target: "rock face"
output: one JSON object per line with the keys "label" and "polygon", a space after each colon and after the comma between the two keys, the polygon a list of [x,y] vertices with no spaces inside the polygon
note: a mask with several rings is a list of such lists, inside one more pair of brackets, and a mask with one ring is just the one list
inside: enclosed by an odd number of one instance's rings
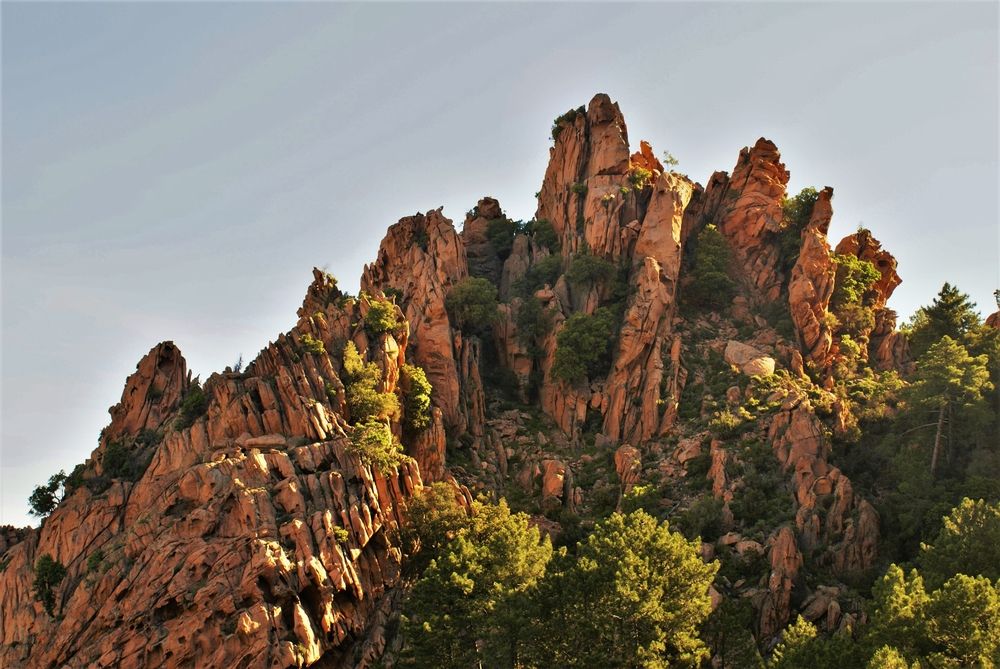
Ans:
{"label": "rock face", "polygon": [[905,337],[896,330],[897,314],[885,305],[895,289],[902,281],[896,271],[897,261],[888,251],[882,249],[880,242],[872,236],[870,231],[862,229],[842,239],[835,249],[838,254],[851,255],[872,263],[881,275],[873,286],[871,307],[875,317],[874,328],[859,334],[859,339],[868,344],[861,350],[875,369],[882,370],[894,369],[906,374],[913,370]]}
{"label": "rock face", "polygon": [[432,397],[434,404],[442,413],[445,426],[460,432],[472,432],[485,421],[481,411],[481,384],[475,386],[479,374],[474,379],[461,373],[479,358],[472,342],[463,339],[451,326],[445,305],[447,294],[452,286],[468,276],[465,245],[450,221],[438,209],[402,219],[390,228],[382,241],[376,261],[365,267],[361,282],[362,291],[376,292],[393,289],[401,293],[400,303],[411,326],[409,352],[414,362],[423,368],[434,389]]}
{"label": "rock face", "polygon": [[[570,387],[550,375],[560,325],[573,310],[591,314],[609,298],[610,281],[601,285],[575,286],[560,278],[548,306],[557,312],[539,367],[543,377],[540,393],[543,407],[567,433],[575,431],[586,419],[588,408],[601,414],[604,434],[614,441],[641,441],[663,433],[676,417],[676,403],[685,375],[680,366],[678,345],[674,358],[669,358],[674,347],[672,332],[676,290],[682,257],[682,238],[685,210],[695,191],[695,185],[681,175],[665,171],[647,142],[640,143],[640,151],[630,157],[625,123],[618,108],[606,95],[596,95],[585,111],[574,111],[557,124],[556,140],[539,197],[537,219],[550,221],[560,238],[560,248],[566,264],[584,251],[626,268],[630,297],[626,305],[622,328],[613,353],[614,365],[605,379],[590,379],[590,388]],[[667,398],[661,397],[661,386],[666,386]]]}
{"label": "rock face", "polygon": [[752,148],[743,148],[731,177],[727,179],[713,176],[706,191],[706,199],[720,202],[713,216],[719,229],[729,242],[738,263],[740,274],[754,301],[759,304],[774,302],[779,299],[784,278],[780,272],[778,248],[773,239],[780,229],[783,218],[782,203],[789,177],[776,146],[766,138],[760,138]]}
{"label": "rock face", "polygon": [[827,187],[820,192],[807,225],[802,234],[802,245],[798,259],[792,270],[789,285],[789,305],[792,319],[800,341],[804,358],[821,370],[828,366],[832,341],[832,333],[825,317],[835,286],[836,267],[832,259],[827,239],[827,234],[832,216],[831,200],[834,189]]}
{"label": "rock face", "polygon": [[128,380],[120,403],[111,409],[112,420],[105,434],[105,438],[112,440],[126,434],[136,435],[143,430],[157,430],[177,406],[188,385],[186,362],[173,342],[167,341],[156,346],[138,363],[136,371]]}
{"label": "rock face", "polygon": [[[382,366],[386,379],[406,350],[388,334],[374,339],[352,324],[361,320],[359,303],[343,303],[335,286],[318,272],[296,327],[263,350],[244,373],[214,374],[205,384],[208,410],[189,427],[177,429],[175,408],[187,385],[185,361],[173,343],[159,344],[144,358],[128,381],[120,403],[111,409],[112,421],[83,474],[83,482],[42,524],[5,550],[6,568],[0,575],[0,662],[3,666],[134,667],[301,666],[309,664],[368,666],[382,654],[385,625],[398,597],[400,552],[389,540],[407,496],[422,483],[417,465],[405,464],[394,472],[376,472],[347,450],[351,428],[342,415],[338,360],[303,348],[301,339],[308,333],[331,350],[337,341],[354,340],[364,356]],[[158,428],[160,433],[149,465],[137,479],[113,478],[100,489],[99,467],[112,440],[128,444]],[[32,565],[44,553],[66,565],[67,575],[56,590],[55,618],[31,597]],[[316,300],[330,298],[321,310]]]}

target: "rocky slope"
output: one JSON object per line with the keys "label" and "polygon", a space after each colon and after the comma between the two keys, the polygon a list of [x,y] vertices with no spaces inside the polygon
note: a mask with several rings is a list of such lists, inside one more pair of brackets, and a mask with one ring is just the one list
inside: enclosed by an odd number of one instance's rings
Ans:
{"label": "rocky slope", "polygon": [[[789,175],[774,144],[763,138],[739,152],[732,174],[715,172],[704,187],[663,166],[645,141],[631,154],[623,113],[605,94],[557,119],[533,227],[508,222],[499,202],[486,196],[467,215],[460,233],[439,208],[391,225],[374,261],[363,270],[360,298],[343,295],[332,278],[316,270],[294,328],[271,344],[245,369],[214,374],[204,384],[205,405],[192,416],[194,385],[178,347],[162,342],[139,362],[91,458],[81,467],[65,498],[37,530],[5,530],[0,537],[0,665],[13,667],[100,666],[367,667],[382,659],[400,595],[401,554],[393,530],[403,521],[406,499],[426,481],[453,480],[475,491],[515,498],[553,535],[621,506],[627,492],[655,490],[652,506],[679,513],[717,499],[722,531],[704,545],[703,554],[755,565],[737,578],[720,577],[715,597],[752,601],[758,643],[767,648],[796,611],[835,630],[863,618],[842,581],[874,567],[880,518],[831,459],[833,438],[848,431],[854,417],[831,390],[838,346],[828,315],[838,273],[826,234],[833,214],[831,187],[820,191],[801,235],[794,263],[786,264],[779,238],[789,230],[783,207]],[[344,344],[349,341],[380,370],[381,392],[403,395],[399,373],[405,362],[422,367],[433,387],[430,423],[414,435],[397,414],[390,424],[411,458],[390,472],[363,463],[348,447],[354,429],[345,399]],[[885,302],[899,283],[895,261],[867,231],[841,240],[835,251],[873,262],[880,274],[873,306],[875,324],[863,335],[865,360],[878,370],[910,370],[906,345]],[[733,251],[728,273],[737,288],[731,303],[714,313],[682,308],[694,240],[711,224]],[[560,334],[575,314],[593,315],[606,308],[617,314],[606,370],[569,382],[554,371]],[[486,279],[498,287],[499,311],[488,332],[468,333],[452,321],[446,301],[451,290],[470,276]],[[66,566],[51,616],[32,594],[33,566],[44,553]],[[374,335],[364,322],[373,301],[387,296],[397,303],[398,329]],[[754,481],[767,479],[776,515],[748,518]],[[526,333],[522,310],[538,305],[545,327]],[[582,281],[573,266],[585,255],[603,271]],[[128,474],[108,466],[122,450],[138,465]],[[764,313],[787,313],[788,327],[780,328]],[[494,233],[510,223],[509,249]]]}

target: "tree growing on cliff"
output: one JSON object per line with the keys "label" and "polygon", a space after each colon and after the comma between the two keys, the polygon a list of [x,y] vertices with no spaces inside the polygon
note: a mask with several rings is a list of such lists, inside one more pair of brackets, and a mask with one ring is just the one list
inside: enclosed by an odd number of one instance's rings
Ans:
{"label": "tree growing on cliff", "polygon": [[616,512],[597,525],[593,533],[577,546],[577,558],[546,580],[538,616],[540,622],[534,651],[539,654],[538,666],[583,667],[642,667],[652,669],[698,665],[708,655],[697,631],[711,611],[709,589],[719,564],[706,564],[700,559],[700,543],[689,541],[641,509],[625,515]]}
{"label": "tree growing on cliff", "polygon": [[607,373],[610,363],[611,345],[614,333],[615,319],[611,310],[603,306],[592,315],[581,313],[574,314],[567,319],[562,330],[557,334],[557,347],[551,373],[557,378],[570,383],[579,383],[589,378],[594,378]]}
{"label": "tree growing on cliff", "polygon": [[51,476],[46,484],[36,486],[29,497],[30,513],[35,516],[42,517],[46,516],[53,511],[62,499],[65,492],[65,484],[67,476],[64,470],[60,470],[59,472]]}
{"label": "tree growing on cliff", "polygon": [[44,553],[37,559],[34,570],[34,580],[32,586],[35,599],[41,603],[49,616],[54,616],[55,600],[55,594],[54,590],[67,574],[66,569],[64,565],[56,560],[48,553]]}
{"label": "tree growing on cliff", "polygon": [[684,298],[687,303],[698,308],[719,310],[729,305],[735,292],[735,283],[728,273],[731,256],[731,252],[725,239],[714,225],[707,225],[698,235],[694,251],[691,282],[685,286]]}
{"label": "tree growing on cliff", "polygon": [[963,293],[957,288],[946,282],[930,305],[921,308],[913,315],[908,326],[908,338],[911,354],[917,359],[927,352],[931,346],[945,336],[967,345],[967,336],[979,325],[980,320],[974,304],[967,294]]}
{"label": "tree growing on cliff", "polygon": [[907,397],[911,405],[935,415],[935,423],[928,423],[925,427],[936,426],[930,469],[932,477],[936,472],[943,444],[947,438],[949,450],[952,446],[950,436],[945,434],[945,421],[951,419],[956,410],[974,410],[984,408],[983,393],[992,390],[986,355],[972,357],[965,348],[946,334],[930,347],[926,353],[918,360],[915,381],[908,390]]}
{"label": "tree growing on cliff", "polygon": [[416,365],[404,364],[400,371],[400,385],[403,391],[403,400],[405,420],[405,427],[412,433],[418,432],[429,425],[431,418],[431,399],[432,387],[423,369]]}
{"label": "tree growing on cliff", "polygon": [[357,456],[366,464],[377,467],[382,474],[388,474],[402,463],[405,458],[401,446],[386,422],[374,417],[370,417],[354,426],[347,449],[349,453]]}
{"label": "tree growing on cliff", "polygon": [[544,573],[552,554],[551,542],[528,523],[528,516],[522,513],[513,514],[503,500],[498,505],[475,502],[471,524],[460,529],[413,587],[407,605],[408,613],[403,622],[406,647],[403,657],[408,666],[465,669],[478,666],[511,668],[518,666],[525,630],[524,610],[528,596]]}
{"label": "tree growing on cliff", "polygon": [[489,280],[477,277],[467,277],[452,287],[446,298],[446,308],[453,324],[467,334],[476,334],[488,330],[497,317],[497,289]]}
{"label": "tree growing on cliff", "polygon": [[392,393],[380,392],[379,387],[382,381],[382,372],[376,363],[363,361],[353,342],[347,342],[343,352],[343,371],[345,379],[345,397],[352,421],[359,423],[371,417],[384,420],[398,415],[400,407],[398,397]]}

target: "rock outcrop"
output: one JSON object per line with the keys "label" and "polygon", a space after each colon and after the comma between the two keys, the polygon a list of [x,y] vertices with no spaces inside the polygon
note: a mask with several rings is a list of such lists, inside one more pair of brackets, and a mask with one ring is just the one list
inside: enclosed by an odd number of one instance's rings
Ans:
{"label": "rock outcrop", "polygon": [[[174,408],[189,386],[183,357],[173,343],[160,344],[144,357],[129,380],[100,446],[82,470],[82,481],[41,525],[5,549],[6,568],[0,574],[0,663],[4,666],[131,667],[168,666],[301,666],[311,664],[370,666],[383,653],[384,630],[398,598],[400,554],[390,537],[408,497],[422,482],[417,465],[404,463],[397,471],[378,472],[351,454],[348,436],[353,429],[343,417],[339,362],[326,353],[341,341],[354,340],[365,357],[382,366],[386,380],[406,350],[388,334],[374,339],[353,323],[362,321],[359,302],[343,301],[325,276],[318,272],[296,327],[263,350],[243,373],[215,374],[205,382],[206,411],[185,428]],[[33,564],[44,553],[66,566],[67,575],[56,588],[53,617],[31,595]],[[134,448],[156,441],[148,467],[133,475],[108,470],[107,454],[112,443]],[[305,334],[323,343],[326,350],[303,346]]]}
{"label": "rock outcrop", "polygon": [[474,431],[485,422],[479,408],[483,402],[468,398],[481,395],[481,387],[468,387],[474,380],[462,374],[476,356],[472,342],[464,339],[451,327],[445,303],[449,289],[468,275],[465,245],[452,223],[439,209],[404,218],[389,228],[381,244],[376,260],[365,268],[361,281],[362,291],[375,292],[394,290],[401,295],[399,301],[410,326],[409,356],[424,369],[434,389],[432,397],[435,406],[442,412],[445,425],[461,433]]}
{"label": "rock outcrop", "polygon": [[832,215],[831,199],[834,189],[827,187],[820,192],[807,225],[802,234],[802,244],[798,259],[791,272],[789,284],[789,308],[802,348],[803,358],[822,371],[828,366],[833,337],[826,315],[835,286],[836,266],[831,256],[827,235]]}
{"label": "rock outcrop", "polygon": [[738,264],[739,272],[755,303],[764,304],[779,300],[784,278],[781,273],[779,251],[773,239],[781,229],[783,218],[782,202],[790,175],[780,160],[780,154],[773,142],[761,137],[752,148],[743,148],[731,177],[714,176],[706,190],[705,199],[718,201],[718,207],[713,216],[717,226],[729,243]]}
{"label": "rock outcrop", "polygon": [[897,318],[896,312],[886,307],[886,303],[902,280],[896,272],[897,263],[894,257],[881,247],[881,243],[865,228],[842,239],[836,248],[836,254],[851,255],[871,263],[878,271],[880,276],[869,292],[870,306],[874,315],[874,327],[857,334],[862,345],[862,354],[878,370],[896,370],[907,374],[913,370],[905,337],[896,330]]}

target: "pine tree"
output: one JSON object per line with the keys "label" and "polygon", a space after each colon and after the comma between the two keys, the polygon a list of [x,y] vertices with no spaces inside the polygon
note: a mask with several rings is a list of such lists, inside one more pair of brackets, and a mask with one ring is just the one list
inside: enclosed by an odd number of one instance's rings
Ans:
{"label": "pine tree", "polygon": [[597,525],[593,533],[579,545],[577,559],[546,580],[546,591],[552,598],[540,617],[546,624],[535,650],[540,653],[538,666],[583,667],[641,667],[647,669],[698,665],[707,655],[707,650],[698,635],[699,628],[711,610],[708,591],[718,567],[717,563],[706,564],[700,559],[698,543],[689,541],[641,509],[625,515],[616,512]]}
{"label": "pine tree", "polygon": [[404,652],[404,660],[410,666],[464,669],[480,666],[511,668],[517,666],[523,632],[527,594],[544,574],[553,551],[548,537],[542,538],[537,528],[529,526],[528,517],[522,513],[512,514],[505,501],[496,505],[474,502],[474,514],[470,525],[459,530],[437,559],[431,561],[422,578],[415,584],[408,602],[404,630],[407,647]]}
{"label": "pine tree", "polygon": [[980,322],[976,307],[968,296],[946,282],[930,306],[923,307],[916,312],[911,320],[909,340],[911,354],[916,358],[921,357],[935,343],[945,336],[968,345],[967,337]]}
{"label": "pine tree", "polygon": [[1000,580],[1000,504],[989,504],[982,500],[974,501],[966,498],[943,519],[943,525],[932,545],[922,544],[919,561],[923,574],[929,585],[936,587],[956,574],[981,575],[995,581]]}
{"label": "pine tree", "polygon": [[[952,417],[955,409],[983,407],[983,393],[993,388],[989,378],[988,361],[985,355],[974,357],[959,343],[946,334],[929,348],[918,361],[915,382],[908,390],[908,399],[913,406],[935,414],[936,421],[925,426],[936,426],[930,469],[932,477],[936,472],[942,445],[946,420]],[[949,450],[951,445],[949,436]]]}

